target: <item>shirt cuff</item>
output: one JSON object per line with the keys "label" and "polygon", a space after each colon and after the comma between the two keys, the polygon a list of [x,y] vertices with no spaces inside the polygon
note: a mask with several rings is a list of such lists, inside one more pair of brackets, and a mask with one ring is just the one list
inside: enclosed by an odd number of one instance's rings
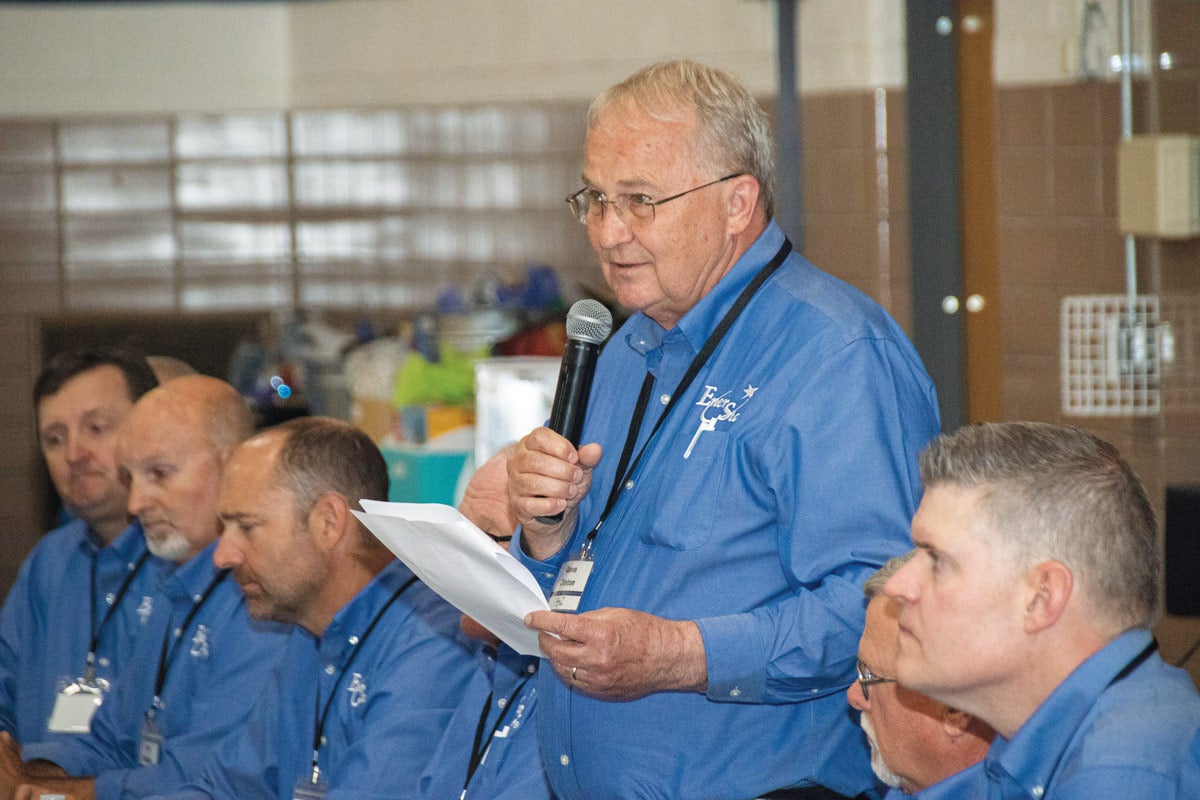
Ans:
{"label": "shirt cuff", "polygon": [[123,796],[125,779],[130,771],[126,769],[106,770],[96,776],[94,782],[95,800],[119,800]]}
{"label": "shirt cuff", "polygon": [[569,550],[569,544],[548,559],[543,561],[535,559],[526,553],[520,541],[523,530],[518,526],[515,541],[517,545],[512,551],[520,562],[530,571],[542,589],[544,594],[549,597],[551,593],[559,572]]}
{"label": "shirt cuff", "polygon": [[765,697],[767,649],[759,634],[754,618],[751,614],[739,614],[697,620],[704,644],[708,675],[707,698],[717,702],[761,703]]}

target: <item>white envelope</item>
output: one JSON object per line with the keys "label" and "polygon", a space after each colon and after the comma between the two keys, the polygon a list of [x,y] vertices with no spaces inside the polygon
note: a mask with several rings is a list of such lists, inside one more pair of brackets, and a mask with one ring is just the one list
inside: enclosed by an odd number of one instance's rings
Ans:
{"label": "white envelope", "polygon": [[353,512],[361,522],[427,585],[441,597],[485,627],[516,651],[525,655],[544,656],[538,645],[538,633],[525,627],[523,619],[532,610],[549,610],[543,591],[531,573],[507,551],[452,507],[440,504],[396,503],[360,500],[365,512]]}

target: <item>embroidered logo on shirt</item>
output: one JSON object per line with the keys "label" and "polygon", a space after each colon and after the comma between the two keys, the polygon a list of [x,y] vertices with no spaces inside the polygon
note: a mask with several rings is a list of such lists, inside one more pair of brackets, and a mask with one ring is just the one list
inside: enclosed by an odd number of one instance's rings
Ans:
{"label": "embroidered logo on shirt", "polygon": [[350,704],[352,708],[357,708],[366,702],[367,687],[360,673],[354,672],[347,690],[350,695]]}
{"label": "embroidered logo on shirt", "polygon": [[136,610],[137,615],[141,624],[145,625],[152,613],[153,609],[153,601],[152,597],[148,595],[144,595],[139,606]]}
{"label": "embroidered logo on shirt", "polygon": [[193,657],[202,658],[208,657],[210,653],[208,637],[208,630],[205,625],[199,624],[195,633],[192,639],[190,653]]}
{"label": "embroidered logo on shirt", "polygon": [[684,460],[689,458],[702,433],[714,431],[719,422],[736,422],[740,417],[741,411],[758,390],[758,387],[748,384],[741,392],[741,397],[736,400],[730,398],[731,390],[718,394],[719,387],[706,384],[705,390],[696,405],[701,407],[699,425],[684,454]]}

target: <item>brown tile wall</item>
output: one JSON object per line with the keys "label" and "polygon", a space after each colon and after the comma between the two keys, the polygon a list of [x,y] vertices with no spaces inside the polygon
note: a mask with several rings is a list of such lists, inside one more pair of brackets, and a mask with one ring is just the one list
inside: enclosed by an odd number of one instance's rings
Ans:
{"label": "brown tile wall", "polygon": [[[907,183],[904,92],[889,89],[879,102],[874,91],[805,94],[801,110],[801,143],[803,151],[803,173],[805,254],[814,264],[858,287],[886,308],[906,329],[910,329],[911,311],[908,246]],[[886,122],[886,138],[876,142],[877,122]]]}
{"label": "brown tile wall", "polygon": [[[998,253],[1003,351],[1003,405],[1005,418],[1068,423],[1089,429],[1118,445],[1138,470],[1160,512],[1167,484],[1200,483],[1200,413],[1167,409],[1160,417],[1139,419],[1067,417],[1061,412],[1059,306],[1064,296],[1125,292],[1124,240],[1117,227],[1116,150],[1120,135],[1120,94],[1116,81],[998,87],[995,93]],[[875,96],[869,91],[805,95],[802,104],[806,254],[817,265],[859,287],[887,307],[906,329],[911,328],[904,91],[886,92],[888,190],[882,200],[876,191]],[[1200,133],[1200,4],[1159,0],[1154,3],[1155,52],[1170,51],[1175,61],[1173,69],[1134,81],[1135,133]],[[1139,291],[1200,295],[1200,240],[1181,241],[1138,240]],[[1175,660],[1200,636],[1200,620],[1167,617],[1157,630],[1165,658]],[[890,238],[883,258],[876,225],[887,221]],[[1200,683],[1199,655],[1189,665]]]}
{"label": "brown tile wall", "polygon": [[[1004,352],[1004,417],[1064,422],[1087,428],[1118,445],[1140,472],[1152,499],[1161,511],[1166,485],[1200,482],[1200,414],[1167,408],[1160,417],[1140,419],[1067,417],[1062,414],[1059,395],[1059,302],[1067,295],[1123,293],[1125,289],[1124,242],[1117,227],[1115,150],[1120,137],[1120,87],[1114,82],[1084,82],[1053,86],[1007,86],[996,89],[998,237]],[[1171,51],[1175,67],[1134,81],[1134,133],[1200,133],[1200,5],[1166,0],[1154,3],[1154,52]],[[1173,242],[1139,240],[1137,248],[1139,292],[1200,295],[1200,238]],[[1178,658],[1200,635],[1200,620],[1167,618],[1157,630],[1167,660]],[[1192,675],[1200,682],[1200,659],[1192,659]]]}

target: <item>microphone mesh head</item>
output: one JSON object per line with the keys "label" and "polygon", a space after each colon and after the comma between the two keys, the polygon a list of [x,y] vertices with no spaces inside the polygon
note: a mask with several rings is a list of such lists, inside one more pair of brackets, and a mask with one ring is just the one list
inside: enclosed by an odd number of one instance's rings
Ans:
{"label": "microphone mesh head", "polygon": [[592,299],[582,299],[573,304],[568,313],[566,321],[566,334],[569,339],[596,344],[602,343],[612,331],[612,314],[602,303]]}

